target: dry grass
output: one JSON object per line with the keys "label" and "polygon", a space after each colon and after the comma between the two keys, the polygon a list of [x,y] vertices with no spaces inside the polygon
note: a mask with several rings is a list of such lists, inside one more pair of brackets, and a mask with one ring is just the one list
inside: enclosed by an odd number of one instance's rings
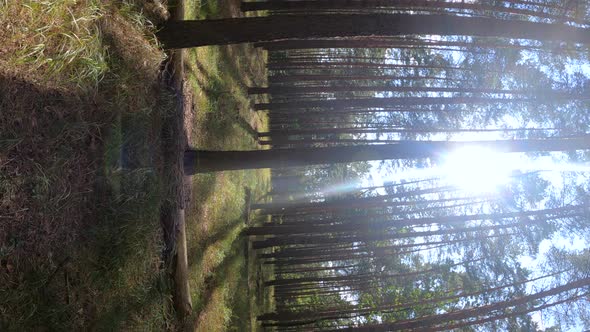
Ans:
{"label": "dry grass", "polygon": [[43,84],[54,87],[67,88],[71,85],[78,87],[84,87],[95,84],[108,71],[107,54],[101,42],[102,37],[97,23],[105,16],[103,7],[96,1],[53,0],[51,1],[7,1],[0,9],[0,22],[4,22],[0,34],[2,45],[0,49],[0,67],[5,71],[12,71]]}
{"label": "dry grass", "polygon": [[139,5],[131,1],[53,0],[49,1],[0,1],[0,179],[0,331],[50,330],[163,330],[172,328],[169,281],[161,264],[162,236],[159,223],[159,207],[164,198],[166,185],[162,182],[161,125],[174,106],[174,99],[159,82],[159,66],[165,56],[153,38],[154,28]]}
{"label": "dry grass", "polygon": [[148,67],[156,75],[159,63],[163,60],[164,54],[160,51],[153,33],[155,29],[154,24],[146,17],[144,8],[132,1],[114,1],[110,3],[94,0],[49,0],[45,1],[27,0],[25,1],[7,1],[0,9],[0,21],[3,25],[0,31],[0,69],[4,72],[10,72],[28,80],[47,87],[68,90],[97,88],[98,82],[113,72],[110,56],[119,56],[128,62],[125,64],[144,73]]}

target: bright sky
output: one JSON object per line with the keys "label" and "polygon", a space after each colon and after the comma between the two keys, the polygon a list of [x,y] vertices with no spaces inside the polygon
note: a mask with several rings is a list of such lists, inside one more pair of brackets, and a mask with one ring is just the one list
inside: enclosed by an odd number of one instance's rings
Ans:
{"label": "bright sky", "polygon": [[[552,153],[548,155],[534,158],[521,153],[506,153],[502,154],[487,150],[479,149],[471,149],[463,151],[457,151],[441,158],[430,168],[421,168],[402,169],[387,166],[388,162],[383,166],[382,162],[371,162],[372,166],[368,178],[362,180],[362,186],[380,186],[387,182],[396,182],[437,177],[442,179],[443,184],[455,185],[467,192],[475,194],[500,192],[503,188],[516,178],[510,175],[515,171],[525,172],[540,171],[540,176],[551,184],[552,190],[559,193],[564,187],[564,174],[574,172],[577,183],[587,183],[590,175],[590,163],[569,163],[564,153]],[[543,264],[551,247],[572,250],[579,250],[590,247],[588,243],[577,235],[556,233],[552,238],[543,240],[539,246],[537,255],[533,257],[525,255],[521,257],[520,261],[523,266],[533,271],[537,276],[541,274],[539,267]],[[480,132],[454,134],[451,140],[462,141],[507,139],[498,132]],[[582,72],[586,77],[590,77],[590,68],[588,64],[575,61],[570,61],[566,66],[567,73]],[[542,328],[555,325],[550,315],[545,315],[541,312],[536,312],[532,316],[535,321],[539,322]],[[517,128],[521,122],[512,116],[504,116],[502,123],[508,127]],[[547,278],[536,283],[527,285],[530,291],[534,287],[542,287],[546,284]],[[456,62],[463,57],[464,52],[451,52],[451,56]],[[447,140],[447,133],[430,136],[432,140]],[[533,59],[537,55],[525,53],[522,60]],[[537,208],[542,209],[545,202],[541,201]],[[581,330],[581,326],[575,326],[571,331]],[[551,68],[542,68],[546,73],[550,73]],[[438,36],[427,36],[435,40]],[[379,194],[385,194],[383,189]]]}
{"label": "bright sky", "polygon": [[[431,168],[402,170],[397,168],[385,167],[379,167],[380,162],[373,162],[369,180],[365,180],[364,186],[379,186],[387,182],[399,182],[403,180],[409,181],[434,177],[440,177],[444,184],[457,185],[467,192],[475,194],[501,192],[502,187],[506,186],[515,178],[510,176],[513,171],[529,172],[534,171],[541,171],[540,176],[551,183],[552,190],[561,191],[564,185],[562,176],[564,172],[576,172],[578,183],[587,182],[590,169],[590,163],[583,164],[567,163],[564,153],[553,153],[547,156],[532,158],[520,153],[498,153],[482,149],[470,149],[455,152],[443,157],[439,164],[435,165]],[[588,243],[578,236],[568,234],[556,233],[552,238],[543,240],[539,246],[537,255],[533,257],[524,254],[520,259],[522,266],[533,271],[533,277],[542,275],[540,267],[545,260],[545,256],[551,247],[572,250],[580,250],[590,247]],[[544,328],[555,325],[551,315],[536,312],[531,317]],[[550,278],[527,284],[528,290],[539,289],[547,285]],[[432,259],[430,251],[423,252],[426,260]],[[568,331],[579,331],[582,326],[578,324]],[[395,170],[392,174],[384,174],[384,169]],[[537,208],[542,209],[545,202],[541,202]]]}

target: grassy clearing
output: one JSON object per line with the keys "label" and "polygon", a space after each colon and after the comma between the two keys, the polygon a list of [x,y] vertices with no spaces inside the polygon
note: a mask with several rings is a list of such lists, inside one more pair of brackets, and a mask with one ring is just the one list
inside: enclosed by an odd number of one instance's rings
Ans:
{"label": "grassy clearing", "polygon": [[171,307],[169,279],[161,261],[162,237],[159,221],[159,206],[168,198],[161,132],[174,107],[174,97],[159,83],[159,66],[165,56],[153,38],[153,20],[158,18],[138,1],[53,0],[49,1],[0,1],[0,105],[0,331],[53,330],[171,330],[175,325]]}
{"label": "grassy clearing", "polygon": [[[194,309],[190,320],[192,329],[199,331],[245,331],[251,329],[251,306],[257,304],[255,293],[256,283],[248,279],[249,272],[256,272],[252,253],[248,250],[246,239],[239,234],[244,227],[245,188],[250,188],[254,200],[267,192],[270,185],[270,172],[266,170],[249,170],[197,175],[192,178],[193,201],[188,210],[187,221],[187,232],[191,291]],[[246,45],[217,47],[203,47],[186,51],[185,74],[193,96],[193,128],[189,135],[191,145],[198,148],[216,150],[241,149],[258,149],[253,136],[254,131],[264,131],[267,127],[266,118],[249,110],[251,101],[246,94],[246,87],[262,83],[265,74],[263,53]],[[227,17],[239,15],[239,1],[199,1],[189,0],[184,3],[186,19]]]}

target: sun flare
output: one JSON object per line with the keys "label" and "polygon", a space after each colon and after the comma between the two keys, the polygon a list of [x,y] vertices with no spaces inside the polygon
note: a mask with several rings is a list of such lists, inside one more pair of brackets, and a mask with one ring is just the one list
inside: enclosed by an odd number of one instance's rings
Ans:
{"label": "sun flare", "polygon": [[498,153],[488,149],[482,148],[467,148],[455,151],[443,157],[441,168],[442,175],[450,184],[458,187],[466,191],[477,193],[493,192],[502,186],[510,183],[511,175],[515,169],[514,161],[510,158],[510,154]]}

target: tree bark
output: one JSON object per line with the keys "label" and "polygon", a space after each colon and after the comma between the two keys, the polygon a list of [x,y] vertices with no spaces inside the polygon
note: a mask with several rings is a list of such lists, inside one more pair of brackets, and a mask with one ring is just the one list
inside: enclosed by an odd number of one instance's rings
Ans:
{"label": "tree bark", "polygon": [[379,86],[371,85],[369,86],[308,86],[304,87],[296,86],[288,86],[248,87],[248,94],[283,94],[287,95],[317,93],[350,92],[398,92],[402,93],[409,92],[447,92],[451,93],[492,94],[525,95],[530,96],[541,95],[548,96],[565,97],[573,99],[580,97],[587,98],[586,96],[579,95],[564,91],[557,91],[553,90],[545,91],[536,91],[484,88],[477,88],[463,87],[459,88],[445,87],[411,86]]}
{"label": "tree bark", "polygon": [[429,10],[433,11],[443,9],[455,9],[482,12],[488,11],[512,14],[555,19],[561,19],[563,17],[535,10],[490,5],[474,3],[458,2],[448,2],[421,0],[349,0],[345,1],[335,0],[325,0],[321,1],[313,0],[297,0],[293,1],[265,1],[241,2],[241,10],[245,12],[250,11],[266,10],[299,12],[304,11],[312,12],[324,9],[330,10],[341,9],[370,9],[383,8],[414,9]]}
{"label": "tree bark", "polygon": [[274,41],[289,39],[324,38],[362,36],[392,36],[425,34],[515,38],[583,43],[590,43],[590,29],[573,27],[563,24],[551,24],[523,21],[441,15],[377,14],[363,14],[353,15],[344,14],[336,15],[275,16],[246,18],[235,18],[212,20],[201,20],[169,21],[156,35],[167,48],[185,48],[212,45],[222,45],[240,43]]}
{"label": "tree bark", "polygon": [[347,128],[327,128],[305,129],[290,129],[278,130],[267,132],[258,132],[258,138],[270,138],[274,141],[297,141],[297,139],[289,140],[289,136],[300,135],[324,135],[347,134],[372,134],[395,133],[467,133],[490,132],[519,132],[523,133],[529,131],[549,131],[556,130],[556,128],[492,128],[470,129],[433,128],[419,129],[400,128],[358,127],[349,127]]}
{"label": "tree bark", "polygon": [[344,110],[356,107],[365,108],[382,108],[400,106],[442,105],[473,104],[508,103],[553,101],[556,99],[526,98],[520,98],[472,97],[393,97],[389,98],[366,98],[344,99],[310,100],[301,100],[282,102],[278,102],[258,103],[254,105],[254,110],[260,111],[265,110],[296,110],[300,111],[309,108],[331,108],[340,110]]}
{"label": "tree bark", "polygon": [[465,47],[473,49],[476,48],[505,48],[544,51],[551,52],[551,50],[547,50],[539,46],[525,45],[497,42],[469,42],[447,41],[432,41],[420,39],[409,40],[405,39],[364,38],[349,39],[321,39],[299,40],[287,40],[272,42],[255,43],[254,47],[261,47],[269,51],[291,50],[342,48],[418,48],[422,47],[426,48],[449,47]]}
{"label": "tree bark", "polygon": [[362,80],[367,81],[385,81],[396,80],[405,81],[430,80],[449,81],[451,82],[466,81],[461,79],[441,77],[437,76],[410,76],[388,75],[331,75],[309,74],[302,74],[300,75],[279,75],[269,76],[268,79],[269,83],[282,83],[293,82],[316,81],[358,81]]}
{"label": "tree bark", "polygon": [[590,138],[585,136],[565,139],[557,138],[522,140],[474,141],[463,142],[443,141],[411,141],[388,145],[350,146],[345,146],[321,148],[309,148],[243,151],[221,151],[185,150],[184,165],[185,174],[189,175],[208,172],[228,170],[286,167],[376,160],[399,159],[413,159],[434,157],[458,149],[466,148],[489,149],[500,152],[537,152],[581,150],[590,148]]}
{"label": "tree bark", "polygon": [[458,70],[473,71],[473,69],[460,67],[431,64],[420,65],[410,64],[405,64],[401,63],[399,64],[379,62],[357,61],[298,61],[298,59],[292,60],[287,59],[282,61],[277,61],[266,65],[269,70],[309,69],[320,69],[340,67],[344,67],[352,69],[363,69],[367,68],[386,69],[398,69],[403,68],[407,69],[409,68],[417,70],[426,69],[438,69],[442,71],[451,70]]}

